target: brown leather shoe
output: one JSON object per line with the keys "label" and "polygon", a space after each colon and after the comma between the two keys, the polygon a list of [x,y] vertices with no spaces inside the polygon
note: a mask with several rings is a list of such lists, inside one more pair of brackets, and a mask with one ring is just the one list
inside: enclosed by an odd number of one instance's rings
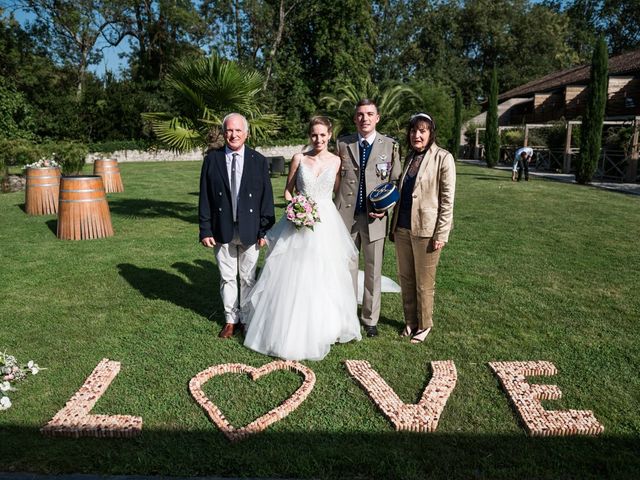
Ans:
{"label": "brown leather shoe", "polygon": [[219,334],[219,338],[229,338],[233,336],[235,328],[235,325],[231,323],[226,323],[222,330],[221,330]]}

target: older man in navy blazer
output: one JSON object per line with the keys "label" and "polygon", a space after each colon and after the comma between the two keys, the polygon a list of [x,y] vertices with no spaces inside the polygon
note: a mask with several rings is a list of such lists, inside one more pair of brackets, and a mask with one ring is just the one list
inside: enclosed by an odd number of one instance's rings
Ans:
{"label": "older man in navy blazer", "polygon": [[219,334],[220,338],[228,338],[244,328],[240,303],[254,283],[260,247],[264,246],[266,232],[275,222],[274,205],[268,163],[264,156],[244,145],[248,135],[248,123],[245,117],[233,112],[223,119],[223,131],[226,147],[208,152],[203,163],[200,180],[199,217],[200,241],[205,247],[213,248],[220,272],[220,290],[224,306],[225,326]]}

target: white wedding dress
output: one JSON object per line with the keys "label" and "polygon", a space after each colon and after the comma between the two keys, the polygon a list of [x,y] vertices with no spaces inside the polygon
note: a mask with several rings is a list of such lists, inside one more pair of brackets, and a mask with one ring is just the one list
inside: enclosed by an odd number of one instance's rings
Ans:
{"label": "white wedding dress", "polygon": [[320,222],[315,225],[313,231],[305,227],[298,230],[285,216],[267,233],[268,251],[264,267],[256,283],[243,304],[243,312],[247,328],[244,345],[253,350],[269,355],[289,360],[321,360],[327,355],[332,344],[361,339],[355,292],[349,268],[357,259],[358,252],[332,200],[335,172],[327,168],[316,177],[312,169],[301,162],[297,170],[296,187],[302,193],[316,201]]}

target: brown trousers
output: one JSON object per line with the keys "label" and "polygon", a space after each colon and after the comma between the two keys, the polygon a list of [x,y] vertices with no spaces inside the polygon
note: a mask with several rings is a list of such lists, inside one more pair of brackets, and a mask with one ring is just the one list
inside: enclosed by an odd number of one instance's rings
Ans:
{"label": "brown trousers", "polygon": [[412,328],[426,329],[433,326],[433,313],[436,270],[439,260],[441,250],[433,250],[431,238],[417,237],[411,235],[410,230],[402,228],[397,228],[394,235],[398,272],[402,295],[405,323]]}

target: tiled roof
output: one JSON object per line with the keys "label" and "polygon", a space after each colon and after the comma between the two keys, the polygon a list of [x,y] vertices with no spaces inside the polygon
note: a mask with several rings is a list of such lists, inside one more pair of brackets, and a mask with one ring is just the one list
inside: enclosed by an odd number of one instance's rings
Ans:
{"label": "tiled roof", "polygon": [[[498,100],[502,102],[507,99],[519,96],[525,96],[540,92],[546,92],[566,85],[577,84],[587,84],[590,74],[590,64],[586,64],[557,72],[552,73],[515,88],[499,95]],[[621,75],[635,73],[640,73],[640,49],[609,58],[608,67],[609,75]]]}

